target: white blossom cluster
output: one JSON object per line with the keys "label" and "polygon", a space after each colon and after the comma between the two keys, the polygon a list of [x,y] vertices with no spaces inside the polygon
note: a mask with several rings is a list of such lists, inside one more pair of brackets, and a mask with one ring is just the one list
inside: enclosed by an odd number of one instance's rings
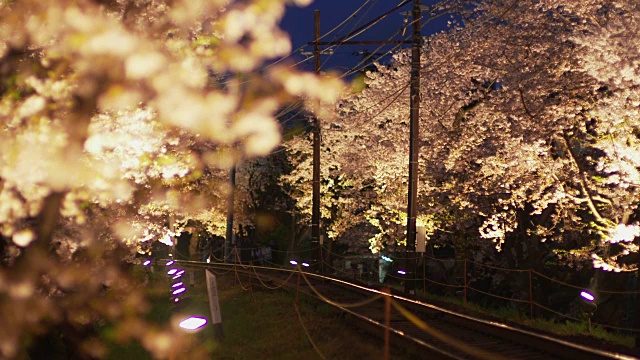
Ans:
{"label": "white blossom cluster", "polygon": [[[454,25],[447,31],[425,38],[421,67],[419,214],[430,216],[440,229],[448,229],[450,239],[473,236],[491,239],[499,250],[507,240],[524,242],[551,241],[568,263],[591,262],[598,268],[617,271],[633,271],[638,265],[629,262],[638,247],[637,234],[611,243],[611,231],[621,225],[633,227],[638,220],[640,162],[640,99],[638,95],[640,4],[631,0],[565,1],[484,1],[470,8],[462,26]],[[323,122],[322,178],[324,182],[342,176],[355,186],[347,194],[353,205],[341,209],[340,216],[354,216],[352,221],[335,221],[346,226],[366,222],[378,230],[370,240],[372,251],[379,251],[385,242],[401,242],[405,237],[401,212],[406,217],[409,127],[409,80],[411,58],[409,50],[400,50],[386,63],[365,74],[365,87],[361,92],[345,94],[336,110],[337,118]],[[290,143],[299,173],[288,176],[288,182],[302,189],[296,197],[302,209],[310,205],[310,142]],[[337,220],[334,213],[326,221]],[[322,199],[335,204],[336,199]]]}
{"label": "white blossom cluster", "polygon": [[[3,314],[15,313],[0,331],[0,358],[24,357],[26,339],[44,327],[67,321],[72,327],[87,325],[87,316],[111,320],[124,342],[135,338],[156,358],[185,347],[185,339],[172,331],[156,328],[140,316],[144,311],[142,292],[129,287],[128,272],[122,262],[130,259],[138,241],[164,240],[174,234],[166,223],[169,217],[206,218],[206,226],[219,233],[227,178],[219,170],[241,160],[270,153],[279,143],[281,136],[275,113],[284,105],[301,97],[307,105],[336,101],[341,88],[340,80],[297,71],[283,62],[266,67],[264,63],[291,52],[289,37],[278,26],[287,4],[307,5],[307,0],[255,0],[235,2],[224,0],[191,0],[29,1],[0,1],[0,228],[5,244],[1,261],[22,271],[15,271],[10,267],[0,269],[0,296],[9,300],[0,305]],[[94,357],[104,356],[105,347],[90,338],[81,350]],[[70,299],[57,302],[50,294]],[[195,351],[192,358],[203,357]]]}

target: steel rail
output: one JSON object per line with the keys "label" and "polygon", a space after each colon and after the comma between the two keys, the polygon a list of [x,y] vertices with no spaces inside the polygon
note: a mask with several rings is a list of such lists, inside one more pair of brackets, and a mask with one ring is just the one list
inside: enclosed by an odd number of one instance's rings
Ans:
{"label": "steel rail", "polygon": [[[463,337],[472,344],[474,340],[482,351],[490,352],[512,359],[617,359],[626,360],[639,359],[631,356],[592,348],[542,334],[510,326],[499,322],[482,319],[456,312],[398,294],[389,294],[383,291],[347,281],[309,272],[301,271],[306,279],[313,279],[318,282],[312,287],[321,287],[323,291],[333,292],[335,296],[347,296],[355,303],[362,300],[357,297],[375,296],[390,296],[393,300],[403,302],[408,309],[421,318],[430,318],[429,322],[439,328],[449,336]],[[476,359],[465,351],[435,340],[432,336],[420,332],[409,320],[396,320],[390,331],[398,337],[414,343],[440,358],[453,359]],[[251,265],[251,269],[246,270],[247,265],[240,266],[232,263],[205,263],[193,261],[176,261],[186,267],[230,269],[236,267],[238,273],[250,278],[255,278],[254,272],[261,272],[260,277],[281,281],[283,276],[288,279],[299,270]],[[359,320],[384,330],[384,319],[379,319],[383,312],[379,309],[368,306],[372,314],[366,314],[362,309],[358,311],[343,306],[333,301],[328,303],[343,312],[349,314]],[[288,287],[325,302],[311,290],[311,286],[302,281],[299,285],[287,282]],[[373,314],[378,315],[378,319],[373,318]]]}

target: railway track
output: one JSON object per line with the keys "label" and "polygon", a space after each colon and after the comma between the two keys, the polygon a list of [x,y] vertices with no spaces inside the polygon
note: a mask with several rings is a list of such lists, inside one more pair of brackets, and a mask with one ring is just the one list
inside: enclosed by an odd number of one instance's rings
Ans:
{"label": "railway track", "polygon": [[443,308],[408,298],[400,294],[387,292],[388,290],[371,288],[340,279],[333,278],[305,271],[300,268],[288,269],[233,264],[180,261],[181,266],[188,268],[207,268],[219,271],[233,271],[242,282],[271,289],[285,288],[330,304],[358,322],[360,326],[384,338],[388,327],[390,340],[396,348],[401,348],[418,358],[441,359],[519,359],[525,360],[547,359],[638,359],[630,356],[599,350],[501,324],[453,312]]}

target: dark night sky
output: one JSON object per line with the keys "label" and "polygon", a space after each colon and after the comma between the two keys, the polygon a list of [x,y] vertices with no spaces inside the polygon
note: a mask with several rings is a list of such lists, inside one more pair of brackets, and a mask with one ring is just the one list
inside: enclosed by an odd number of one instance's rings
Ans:
{"label": "dark night sky", "polygon": [[[291,36],[293,49],[297,49],[308,42],[313,41],[314,35],[314,10],[320,10],[320,16],[321,36],[325,34],[339,24],[365,3],[367,0],[317,0],[310,5],[304,8],[289,6],[281,25]],[[403,0],[370,0],[355,16],[321,41],[334,41],[354,30],[366,24],[373,19],[400,4]],[[344,45],[335,49],[334,55],[324,55],[320,58],[323,63],[322,70],[334,69],[341,72],[354,66],[362,59],[362,55],[353,54],[362,50],[375,51],[380,45]],[[401,12],[411,11],[411,2],[390,14],[362,34],[351,40],[388,40],[397,32],[402,30],[404,16]],[[434,25],[430,24],[422,29],[422,34],[427,35],[444,28],[447,19],[440,19]],[[313,70],[313,60],[309,60],[298,67],[308,70]],[[394,46],[388,45],[376,52],[385,53]],[[293,56],[296,62],[306,58],[298,53]],[[305,46],[303,51],[309,52],[313,50],[312,46]],[[422,3],[428,5],[434,1],[423,0]],[[405,37],[410,35],[411,31],[410,26],[406,32]],[[399,40],[403,37],[398,34],[392,39]],[[410,45],[401,45],[405,47]]]}

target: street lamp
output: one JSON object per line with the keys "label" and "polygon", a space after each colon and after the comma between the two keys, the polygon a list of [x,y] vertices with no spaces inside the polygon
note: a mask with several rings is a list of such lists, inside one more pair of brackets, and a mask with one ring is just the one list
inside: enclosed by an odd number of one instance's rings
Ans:
{"label": "street lamp", "polygon": [[595,298],[593,294],[587,291],[583,290],[584,291],[581,291],[580,295],[583,300],[588,302],[591,303],[595,300]]}
{"label": "street lamp", "polygon": [[202,317],[194,316],[190,316],[183,320],[179,323],[179,327],[185,330],[191,331],[195,331],[201,328],[207,324],[207,322],[206,318]]}
{"label": "street lamp", "polygon": [[587,290],[583,290],[580,292],[581,304],[582,312],[587,316],[588,326],[588,330],[591,334],[591,317],[597,309],[597,305],[595,302],[595,295]]}
{"label": "street lamp", "polygon": [[179,288],[173,291],[172,293],[174,296],[185,292],[186,290],[186,288],[182,287],[180,288]]}

